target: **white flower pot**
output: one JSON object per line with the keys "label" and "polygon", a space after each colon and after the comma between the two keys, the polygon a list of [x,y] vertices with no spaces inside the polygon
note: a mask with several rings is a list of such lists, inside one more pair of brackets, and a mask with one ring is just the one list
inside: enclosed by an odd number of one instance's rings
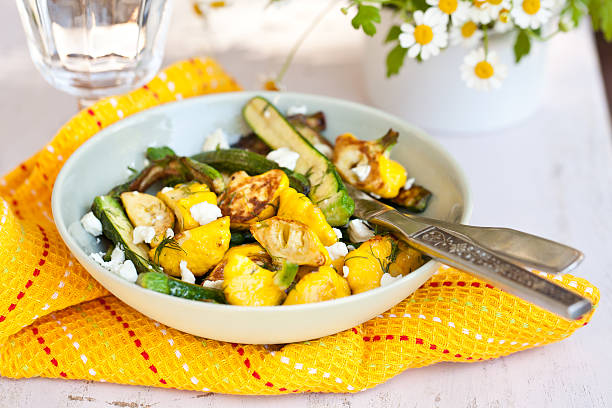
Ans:
{"label": "white flower pot", "polygon": [[385,58],[391,46],[382,44],[391,23],[391,14],[387,12],[376,36],[366,39],[363,62],[366,90],[372,104],[426,129],[457,132],[480,132],[503,128],[523,120],[535,112],[540,105],[545,82],[546,44],[534,42],[531,51],[519,64],[515,64],[513,50],[515,33],[491,36],[488,49],[497,52],[501,62],[507,66],[508,73],[501,88],[486,92],[469,89],[461,77],[460,70],[464,57],[472,50],[459,46],[453,46],[441,51],[439,55],[421,63],[407,57],[398,75],[391,78],[386,77]]}

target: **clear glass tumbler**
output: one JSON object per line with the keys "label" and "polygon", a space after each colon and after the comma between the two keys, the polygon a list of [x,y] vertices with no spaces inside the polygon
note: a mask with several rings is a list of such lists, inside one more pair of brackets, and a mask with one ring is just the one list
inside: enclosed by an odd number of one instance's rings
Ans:
{"label": "clear glass tumbler", "polygon": [[161,64],[170,14],[171,0],[16,0],[25,31],[31,56],[37,68],[48,82],[58,89],[77,96],[82,107],[100,98],[126,92],[144,84],[154,76]]}

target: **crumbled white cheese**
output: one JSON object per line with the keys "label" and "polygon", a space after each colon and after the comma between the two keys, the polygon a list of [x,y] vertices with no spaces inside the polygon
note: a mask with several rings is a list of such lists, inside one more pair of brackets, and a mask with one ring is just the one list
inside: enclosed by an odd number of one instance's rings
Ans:
{"label": "crumbled white cheese", "polygon": [[137,278],[138,274],[132,261],[125,259],[125,254],[121,247],[118,245],[113,250],[111,254],[111,260],[107,262],[103,260],[104,253],[93,253],[89,256],[104,268],[120,276],[130,282],[135,282]]}
{"label": "crumbled white cheese", "polygon": [[349,272],[349,267],[345,265],[343,267],[343,276],[344,278],[348,278],[349,274],[350,270]]}
{"label": "crumbled white cheese", "polygon": [[124,279],[128,281],[133,283],[137,281],[138,274],[134,265],[131,260],[126,260],[118,269],[117,274]]}
{"label": "crumbled white cheese", "polygon": [[374,198],[376,199],[380,199],[381,197],[380,195],[370,192],[369,194]]}
{"label": "crumbled white cheese", "polygon": [[348,251],[346,244],[342,242],[337,242],[332,245],[327,247],[326,248],[332,261],[338,259],[347,255]]}
{"label": "crumbled white cheese", "polygon": [[332,158],[333,154],[333,149],[326,144],[320,143],[315,143],[313,146],[321,153],[325,155],[326,157],[331,158]]}
{"label": "crumbled white cheese", "polygon": [[84,229],[90,234],[94,236],[98,236],[102,234],[102,225],[99,219],[90,211],[82,217],[80,221]]}
{"label": "crumbled white cheese", "polygon": [[415,178],[413,177],[409,178],[408,178],[403,188],[406,190],[409,190],[413,185],[415,181]]}
{"label": "crumbled white cheese", "polygon": [[288,116],[300,114],[305,115],[307,112],[307,108],[305,105],[301,105],[297,106],[298,105],[291,105],[287,110],[287,114]]}
{"label": "crumbled white cheese", "polygon": [[348,244],[350,245],[347,245],[347,249],[350,251],[352,251],[356,249],[356,247],[352,245]]}
{"label": "crumbled white cheese", "polygon": [[352,172],[356,175],[360,182],[362,182],[366,180],[370,174],[371,168],[369,164],[364,164],[366,165],[358,165],[351,169]]}
{"label": "crumbled white cheese", "polygon": [[173,188],[171,187],[165,186],[167,187],[162,188],[161,193],[168,193],[168,192],[173,190]]}
{"label": "crumbled white cheese", "polygon": [[374,232],[366,224],[363,220],[359,219],[354,219],[349,222],[348,228],[349,238],[353,243],[359,243],[364,242],[374,237]]}
{"label": "crumbled white cheese", "polygon": [[205,151],[213,151],[219,149],[229,149],[229,144],[226,135],[221,128],[217,128],[216,130],[207,137],[203,145],[202,150]]}
{"label": "crumbled white cheese", "polygon": [[190,209],[191,216],[201,225],[205,225],[221,217],[222,215],[220,208],[216,205],[206,202],[202,202],[192,206]]}
{"label": "crumbled white cheese", "polygon": [[195,277],[192,272],[188,269],[186,261],[182,260],[181,262],[180,260],[179,266],[181,274],[181,280],[185,282],[194,284],[195,282]]}
{"label": "crumbled white cheese", "polygon": [[165,233],[165,237],[168,238],[173,238],[175,234],[174,233],[174,232],[172,228],[167,228],[166,232]]}
{"label": "crumbled white cheese", "polygon": [[224,280],[218,280],[214,281],[206,280],[204,282],[203,280],[202,286],[205,287],[217,289],[220,289],[221,291],[223,284]]}
{"label": "crumbled white cheese", "polygon": [[380,282],[380,286],[385,286],[390,284],[402,278],[404,276],[400,275],[396,276],[398,277],[394,277],[388,273],[384,273],[381,278]]}
{"label": "crumbled white cheese", "polygon": [[136,226],[133,231],[133,243],[137,245],[144,242],[145,243],[150,244],[153,239],[154,239],[155,235],[155,229],[150,226]]}
{"label": "crumbled white cheese", "polygon": [[269,118],[271,116],[270,111],[269,109],[266,109],[263,114],[264,118]]}
{"label": "crumbled white cheese", "polygon": [[342,231],[340,229],[336,228],[332,228],[332,229],[336,235],[339,241],[340,240],[344,237],[343,236]]}
{"label": "crumbled white cheese", "polygon": [[300,157],[298,153],[286,147],[282,147],[272,151],[265,157],[269,160],[276,162],[280,167],[284,167],[294,171],[297,161]]}

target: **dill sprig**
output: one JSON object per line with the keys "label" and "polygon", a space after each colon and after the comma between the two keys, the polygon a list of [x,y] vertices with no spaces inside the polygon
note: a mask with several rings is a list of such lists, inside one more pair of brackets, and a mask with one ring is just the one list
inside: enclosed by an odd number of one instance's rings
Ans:
{"label": "dill sprig", "polygon": [[174,237],[165,237],[156,248],[154,254],[154,259],[155,263],[159,264],[159,258],[163,249],[166,248],[172,250],[181,251],[186,254],[186,252],[179,244]]}

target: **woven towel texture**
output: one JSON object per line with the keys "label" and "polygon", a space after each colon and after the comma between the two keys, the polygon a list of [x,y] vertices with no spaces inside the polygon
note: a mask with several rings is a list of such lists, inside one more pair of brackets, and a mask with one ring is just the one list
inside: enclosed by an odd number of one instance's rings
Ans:
{"label": "woven towel texture", "polygon": [[[357,327],[322,339],[276,347],[231,344],[195,337],[157,323],[120,302],[93,280],[71,255],[55,229],[50,208],[50,200],[53,183],[63,163],[75,149],[101,129],[129,115],[159,104],[206,93],[234,91],[241,89],[212,59],[193,59],[170,66],[147,85],[126,95],[105,99],[71,119],[45,148],[0,180],[0,375],[18,378],[38,376],[113,382],[239,394],[276,394],[306,392],[355,392],[375,386],[407,369],[444,361],[469,362],[495,358],[564,339],[590,320],[592,313],[577,322],[566,321],[454,269],[441,267],[433,277],[411,296],[387,312]],[[585,280],[567,275],[553,279],[598,303],[599,291]]]}

